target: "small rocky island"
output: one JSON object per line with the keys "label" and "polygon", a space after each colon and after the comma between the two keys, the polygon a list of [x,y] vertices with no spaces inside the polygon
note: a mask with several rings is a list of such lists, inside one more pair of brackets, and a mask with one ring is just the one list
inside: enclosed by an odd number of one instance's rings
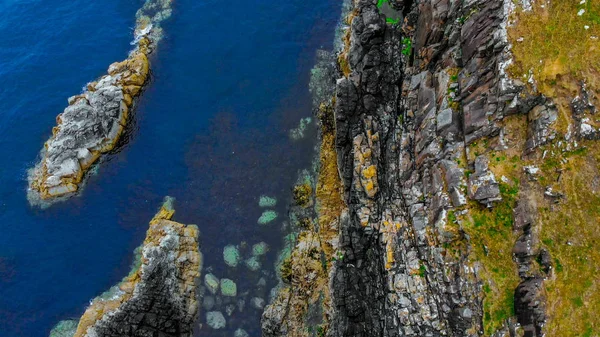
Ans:
{"label": "small rocky island", "polygon": [[150,73],[148,57],[154,50],[162,35],[160,23],[171,15],[171,0],[147,0],[144,5],[136,14],[136,25],[134,33],[133,49],[126,60],[111,64],[106,74],[97,80],[87,84],[83,93],[69,98],[67,108],[56,117],[57,125],[52,130],[52,135],[41,152],[41,160],[29,173],[28,180],[29,184],[28,197],[32,204],[42,204],[58,197],[63,197],[75,193],[81,186],[89,169],[104,154],[114,149],[123,134],[134,106],[135,99],[142,91],[149,78]]}
{"label": "small rocky island", "polygon": [[198,240],[199,232],[196,225],[184,225],[170,220],[174,213],[171,199],[168,199],[151,221],[143,245],[137,249],[133,268],[128,276],[121,282],[93,300],[79,321],[62,321],[51,331],[50,336],[101,337],[116,336],[155,336],[190,337],[193,333],[193,327],[198,315],[198,285],[202,263]]}

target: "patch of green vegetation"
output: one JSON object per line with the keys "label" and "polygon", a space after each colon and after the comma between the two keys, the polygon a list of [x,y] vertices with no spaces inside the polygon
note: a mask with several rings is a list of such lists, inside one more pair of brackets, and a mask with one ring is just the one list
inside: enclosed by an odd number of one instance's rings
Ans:
{"label": "patch of green vegetation", "polygon": [[588,148],[586,147],[581,147],[577,149],[572,151],[566,152],[564,155],[565,157],[576,156],[586,155],[588,151]]}
{"label": "patch of green vegetation", "polygon": [[546,178],[542,187],[549,186],[566,196],[557,203],[543,199],[538,199],[538,217],[542,231],[542,241],[553,258],[554,276],[546,281],[549,320],[546,326],[548,336],[584,336],[589,330],[589,323],[594,322],[600,307],[600,284],[597,274],[597,267],[600,263],[600,232],[596,229],[600,218],[598,211],[600,200],[591,183],[598,175],[598,169],[600,162],[600,143],[593,141],[581,141],[582,148],[568,152],[560,152],[552,154],[550,162],[539,166]]}
{"label": "patch of green vegetation", "polygon": [[470,204],[470,219],[464,222],[464,228],[469,236],[473,255],[472,260],[481,262],[484,267],[480,274],[485,281],[483,290],[485,294],[484,305],[484,335],[488,336],[501,327],[506,319],[514,315],[514,291],[520,281],[511,253],[516,238],[512,229],[514,221],[513,211],[519,191],[519,182],[514,180],[508,183],[500,183],[500,189],[502,200],[491,208],[487,208],[475,203]]}
{"label": "patch of green vegetation", "polygon": [[448,212],[448,221],[451,223],[455,223],[457,222],[457,218],[455,212],[451,210],[451,211]]}
{"label": "patch of green vegetation", "polygon": [[594,331],[591,325],[588,324],[586,327],[586,329],[583,334],[582,337],[593,337],[594,335]]}
{"label": "patch of green vegetation", "polygon": [[425,278],[426,274],[426,268],[424,264],[421,264],[419,268],[419,276],[422,276],[420,277]]}
{"label": "patch of green vegetation", "polygon": [[400,20],[399,18],[396,19],[388,17],[386,19],[386,23],[391,24],[397,24],[401,21]]}
{"label": "patch of green vegetation", "polygon": [[554,240],[553,240],[549,238],[546,238],[542,240],[543,244],[550,247],[554,246]]}
{"label": "patch of green vegetation", "polygon": [[402,54],[406,56],[410,56],[412,52],[412,42],[410,38],[406,37],[402,39]]}
{"label": "patch of green vegetation", "polygon": [[344,256],[344,254],[340,251],[336,251],[334,255],[332,256],[332,260],[341,261],[343,260]]}
{"label": "patch of green vegetation", "polygon": [[554,259],[555,265],[555,269],[557,273],[559,273],[563,272],[563,266],[558,258],[556,258]]}
{"label": "patch of green vegetation", "polygon": [[583,307],[584,304],[583,299],[579,296],[571,299],[571,300],[574,305],[574,306],[578,308]]}
{"label": "patch of green vegetation", "polygon": [[318,327],[317,325],[317,337],[325,337],[326,335],[326,329],[323,325],[319,325]]}

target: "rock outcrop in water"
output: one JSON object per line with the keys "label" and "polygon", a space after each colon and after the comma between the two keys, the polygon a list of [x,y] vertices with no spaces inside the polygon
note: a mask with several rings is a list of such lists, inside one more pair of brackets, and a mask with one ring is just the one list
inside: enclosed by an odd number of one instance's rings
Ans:
{"label": "rock outcrop in water", "polygon": [[29,183],[28,195],[31,204],[39,204],[43,201],[75,193],[82,185],[87,171],[104,154],[114,149],[123,134],[134,106],[134,99],[140,94],[150,75],[148,58],[155,48],[162,35],[160,23],[171,15],[171,0],[147,0],[144,5],[136,14],[137,19],[133,43],[135,47],[124,61],[111,64],[106,74],[94,82],[88,83],[83,93],[69,98],[68,102],[69,106],[57,117],[57,125],[52,130],[52,136],[45,144],[41,154],[41,161],[30,171],[28,179]]}
{"label": "rock outcrop in water", "polygon": [[[283,262],[287,283],[264,312],[263,336],[543,336],[547,320],[547,291],[543,284],[554,277],[551,254],[540,242],[540,223],[567,198],[550,187],[566,172],[555,167],[566,163],[586,133],[574,142],[571,132],[559,136],[559,116],[555,102],[536,91],[535,87],[511,78],[508,69],[513,60],[508,32],[515,5],[511,0],[428,1],[356,0],[349,14],[345,48],[339,52],[339,75],[333,100],[334,113],[322,119],[321,171],[328,165],[322,154],[336,151],[343,207],[325,221],[323,208],[316,207],[319,225],[301,230],[290,261]],[[584,86],[583,93],[572,100],[573,121],[580,121],[578,106],[590,106]],[[317,186],[317,203],[323,202],[322,186]],[[335,135],[335,145],[326,143],[332,128]],[[597,162],[588,162],[586,168],[597,173]],[[545,167],[546,175],[538,179],[538,166]],[[575,305],[581,307],[589,304],[579,297]],[[329,288],[320,287],[325,276],[329,281]],[[321,117],[329,111],[326,107],[317,114]],[[587,209],[581,200],[575,207]],[[543,245],[557,244],[549,239]]]}
{"label": "rock outcrop in water", "polygon": [[92,301],[77,325],[64,320],[53,330],[54,336],[61,336],[62,331],[77,326],[75,333],[69,335],[78,337],[167,336],[179,337],[192,336],[194,324],[198,315],[198,285],[202,263],[202,257],[199,251],[198,238],[198,228],[194,225],[184,225],[170,220],[174,213],[168,200],[150,223],[144,243],[136,252],[133,271],[123,281]]}

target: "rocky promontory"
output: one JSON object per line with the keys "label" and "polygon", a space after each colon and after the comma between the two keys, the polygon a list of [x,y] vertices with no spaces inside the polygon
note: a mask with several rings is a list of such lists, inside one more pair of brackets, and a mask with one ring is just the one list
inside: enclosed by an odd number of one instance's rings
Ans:
{"label": "rocky promontory", "polygon": [[72,321],[63,321],[53,329],[51,336],[99,337],[118,336],[175,336],[179,337],[192,336],[194,324],[198,315],[198,285],[202,263],[202,258],[198,242],[199,231],[195,225],[184,225],[170,220],[174,212],[168,199],[151,222],[143,245],[137,249],[132,271],[120,283],[93,300],[77,323]]}
{"label": "rocky promontory", "polygon": [[57,124],[52,130],[52,135],[41,152],[41,161],[29,171],[28,180],[29,184],[28,196],[31,204],[39,204],[43,201],[75,193],[82,185],[87,171],[104,154],[114,149],[123,134],[134,106],[134,100],[142,91],[149,78],[150,72],[148,58],[155,48],[162,35],[160,23],[171,15],[171,0],[147,0],[142,8],[138,10],[132,50],[126,60],[110,64],[107,74],[86,85],[84,92],[68,99],[68,107],[56,117]]}

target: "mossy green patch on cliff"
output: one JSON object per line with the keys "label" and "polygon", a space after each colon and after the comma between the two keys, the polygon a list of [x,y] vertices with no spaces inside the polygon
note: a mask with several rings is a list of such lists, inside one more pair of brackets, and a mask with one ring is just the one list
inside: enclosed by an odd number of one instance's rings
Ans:
{"label": "mossy green patch on cliff", "polygon": [[402,51],[401,49],[402,54],[406,56],[410,56],[412,52],[412,42],[410,38],[406,37],[402,39]]}
{"label": "mossy green patch on cliff", "polygon": [[472,204],[470,211],[471,218],[464,221],[464,228],[470,237],[473,257],[472,261],[479,261],[483,267],[480,275],[484,280],[486,289],[484,303],[484,329],[486,337],[490,335],[504,324],[505,320],[514,315],[514,304],[513,293],[520,281],[515,264],[512,259],[512,250],[516,237],[512,230],[514,220],[512,211],[516,201],[517,183],[513,182],[508,184],[500,183],[503,200],[490,209],[477,204]]}

